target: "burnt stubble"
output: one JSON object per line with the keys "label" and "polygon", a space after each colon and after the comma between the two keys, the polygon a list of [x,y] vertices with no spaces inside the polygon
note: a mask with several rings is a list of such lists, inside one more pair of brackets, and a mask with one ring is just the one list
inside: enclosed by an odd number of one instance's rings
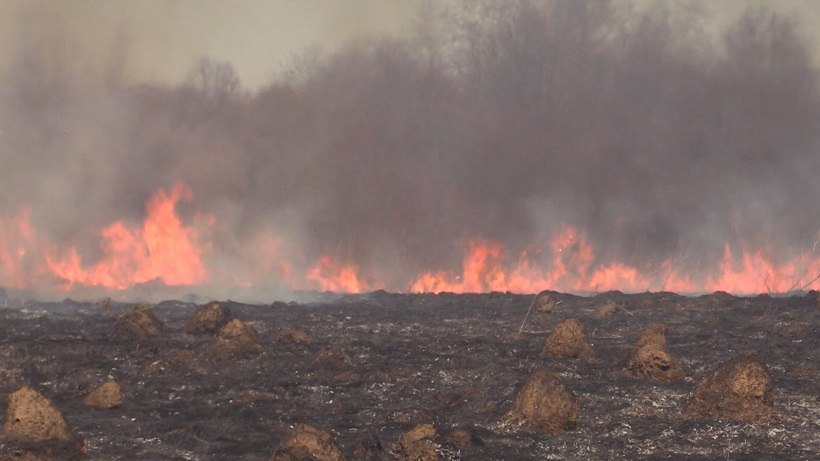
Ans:
{"label": "burnt stubble", "polygon": [[[6,424],[8,395],[25,385],[43,394],[61,411],[72,430],[85,439],[89,459],[139,459],[164,460],[233,459],[268,460],[287,443],[297,425],[304,424],[328,433],[346,459],[355,459],[365,451],[375,459],[393,459],[401,436],[423,424],[432,424],[431,453],[460,454],[461,459],[713,459],[718,458],[813,459],[820,450],[820,388],[818,384],[819,318],[816,292],[785,297],[735,297],[721,292],[692,298],[669,293],[622,294],[617,291],[584,297],[550,292],[560,308],[531,315],[522,333],[518,331],[534,296],[503,293],[416,295],[375,292],[361,295],[324,296],[311,303],[259,305],[225,302],[232,315],[254,329],[258,347],[251,353],[213,360],[214,336],[192,334],[185,328],[199,305],[171,300],[153,305],[150,312],[164,323],[161,335],[139,339],[116,335],[118,319],[136,305],[115,303],[103,310],[95,303],[28,303],[0,309],[0,423]],[[746,353],[756,353],[771,378],[773,410],[767,423],[750,423],[683,415],[699,381],[714,374],[719,365]],[[518,392],[534,371],[549,369],[575,398],[579,408],[577,421],[566,430],[538,433],[504,423]],[[626,367],[642,332],[657,322],[666,325],[666,351],[676,359],[683,378],[671,380],[634,378]],[[571,317],[583,323],[595,360],[560,358],[540,354],[545,338],[559,322]],[[110,409],[89,407],[82,402],[91,391],[113,378],[121,386],[122,404]],[[294,342],[286,332],[299,330],[311,340]],[[620,307],[603,318],[597,312],[609,302]],[[10,456],[6,440],[0,443],[0,456]],[[328,360],[330,350],[346,360]]]}

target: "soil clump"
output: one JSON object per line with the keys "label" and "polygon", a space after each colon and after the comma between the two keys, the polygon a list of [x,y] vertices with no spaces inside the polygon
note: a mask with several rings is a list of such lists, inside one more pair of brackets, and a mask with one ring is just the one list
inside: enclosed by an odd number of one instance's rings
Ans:
{"label": "soil clump", "polygon": [[86,452],[85,439],[74,434],[61,413],[47,397],[30,388],[25,386],[9,395],[6,421],[0,439],[0,460],[22,459],[27,460],[41,460],[62,459],[71,460],[84,458]]}
{"label": "soil clump", "polygon": [[641,334],[626,367],[629,374],[634,377],[647,379],[664,380],[673,380],[683,378],[683,373],[677,362],[667,350],[666,332],[668,327],[664,324],[657,323],[648,325]]}
{"label": "soil clump", "polygon": [[598,315],[597,313],[599,319],[604,319],[609,317],[616,313],[618,307],[615,303],[611,302],[607,302],[600,306],[598,310]]}
{"label": "soil clump", "polygon": [[458,448],[440,440],[440,435],[434,425],[430,423],[423,423],[414,427],[400,436],[395,449],[396,455],[396,459],[402,461],[436,461],[455,460],[460,459],[460,452]]}
{"label": "soil clump", "polygon": [[534,432],[546,432],[551,433],[574,429],[576,427],[579,415],[579,407],[574,396],[567,390],[559,377],[554,373],[547,369],[542,368],[534,372],[523,386],[514,399],[511,409],[502,423],[522,428]]}
{"label": "soil clump", "polygon": [[345,369],[351,367],[353,364],[353,360],[349,353],[342,346],[336,345],[331,345],[320,350],[317,354],[316,362],[331,369]]}
{"label": "soil clump", "polygon": [[697,385],[693,396],[684,411],[684,415],[691,418],[703,418],[751,423],[765,423],[771,420],[773,408],[773,389],[768,371],[757,355],[752,353],[739,356],[721,365],[712,375],[705,378]]}
{"label": "soil clump", "polygon": [[120,385],[114,380],[109,380],[98,387],[88,394],[84,400],[84,404],[91,407],[103,409],[109,409],[119,407],[122,403],[122,395]]}
{"label": "soil clump", "polygon": [[594,354],[590,346],[582,323],[577,318],[568,318],[557,324],[550,335],[545,338],[542,349],[541,355],[559,358],[593,358]]}
{"label": "soil clump", "polygon": [[546,313],[550,313],[561,303],[555,299],[548,294],[544,292],[537,294],[536,301],[536,305],[539,312]]}
{"label": "soil clump", "polygon": [[309,425],[303,424],[299,424],[294,427],[288,440],[277,450],[271,461],[302,461],[306,460],[317,461],[345,461],[345,458],[331,435],[327,432]]}
{"label": "soil clump", "polygon": [[208,356],[208,360],[215,362],[219,362],[237,358],[246,357],[260,352],[261,350],[256,332],[253,326],[238,319],[232,319],[220,329],[217,336],[209,349]]}
{"label": "soil clump", "polygon": [[208,334],[212,335],[217,333],[221,328],[231,320],[232,316],[230,309],[225,304],[218,302],[211,302],[197,309],[194,313],[189,321],[186,325],[186,329],[190,334],[201,335]]}
{"label": "soil clump", "polygon": [[276,335],[277,342],[307,345],[311,343],[311,337],[306,329],[295,327],[278,331]]}
{"label": "soil clump", "polygon": [[150,304],[139,304],[130,311],[122,315],[118,320],[114,328],[114,336],[119,338],[130,339],[145,340],[149,338],[158,337],[163,333],[163,323],[152,313]]}

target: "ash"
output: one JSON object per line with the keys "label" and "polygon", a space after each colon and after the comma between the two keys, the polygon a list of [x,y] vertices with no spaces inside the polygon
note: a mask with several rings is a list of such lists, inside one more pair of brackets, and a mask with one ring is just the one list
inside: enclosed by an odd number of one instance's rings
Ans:
{"label": "ash", "polygon": [[[361,445],[384,447],[383,459],[390,459],[402,434],[421,423],[433,423],[440,434],[458,433],[461,459],[815,459],[820,450],[820,345],[818,292],[784,297],[736,297],[721,292],[692,298],[669,293],[622,294],[616,291],[587,297],[549,293],[559,304],[550,312],[533,312],[519,332],[534,296],[503,293],[412,295],[378,292],[327,298],[320,302],[259,305],[225,302],[233,316],[254,327],[259,347],[254,352],[215,362],[208,354],[215,337],[190,333],[185,326],[199,306],[175,300],[154,304],[151,311],[165,324],[161,336],[138,340],[113,335],[118,318],[133,308],[133,304],[41,303],[0,308],[0,423],[5,423],[8,394],[27,384],[52,399],[74,431],[86,439],[89,459],[199,460],[216,459],[269,460],[297,424],[309,424],[330,433],[348,460]],[[732,357],[755,351],[768,369],[774,390],[773,421],[757,424],[683,417],[683,410],[699,382]],[[531,433],[502,423],[518,391],[533,371],[545,367],[555,372],[578,401],[580,412],[576,427],[560,433]],[[649,324],[666,323],[668,351],[678,360],[684,378],[659,382],[631,377],[625,370],[636,340]],[[556,324],[571,316],[583,322],[595,358],[567,359],[540,355],[544,339]],[[84,396],[110,378],[122,385],[123,404],[110,410],[83,406]]]}

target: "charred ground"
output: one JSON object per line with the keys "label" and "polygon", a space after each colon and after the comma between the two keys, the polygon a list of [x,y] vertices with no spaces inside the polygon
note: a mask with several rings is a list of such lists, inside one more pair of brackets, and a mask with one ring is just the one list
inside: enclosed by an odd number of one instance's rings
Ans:
{"label": "charred ground", "polygon": [[[330,432],[347,458],[356,459],[363,446],[389,457],[401,435],[419,423],[433,423],[441,434],[461,434],[452,440],[464,459],[637,459],[698,458],[813,459],[820,450],[820,390],[818,371],[820,303],[817,291],[789,297],[736,297],[721,293],[689,298],[670,293],[625,294],[613,292],[587,297],[549,293],[558,303],[549,313],[533,310],[522,334],[518,331],[534,296],[499,293],[468,295],[407,295],[376,292],[362,295],[328,296],[313,303],[258,305],[225,302],[233,316],[253,326],[259,346],[228,359],[213,359],[213,336],[191,334],[186,327],[198,305],[173,300],[153,305],[151,312],[164,323],[160,336],[138,340],[115,334],[117,321],[134,304],[62,303],[29,303],[0,309],[0,424],[5,422],[7,395],[26,384],[44,394],[61,410],[72,429],[86,439],[89,459],[269,459],[297,423],[306,423]],[[682,413],[698,382],[722,363],[745,352],[756,352],[768,369],[774,388],[774,416],[768,425],[685,418]],[[581,411],[575,428],[556,435],[513,431],[501,423],[516,394],[534,370],[544,367],[553,370],[577,399]],[[642,329],[658,321],[666,324],[667,350],[676,358],[685,378],[668,382],[632,378],[624,369]],[[591,359],[559,359],[541,355],[543,340],[557,323],[572,316],[582,321],[595,357]],[[83,405],[84,396],[112,377],[122,386],[123,404],[115,409],[95,409]]]}

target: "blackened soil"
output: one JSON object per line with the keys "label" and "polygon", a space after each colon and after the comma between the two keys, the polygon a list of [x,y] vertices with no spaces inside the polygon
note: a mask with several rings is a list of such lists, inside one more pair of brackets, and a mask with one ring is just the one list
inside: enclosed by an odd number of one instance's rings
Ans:
{"label": "blackened soil", "polygon": [[[588,297],[552,293],[561,303],[549,314],[533,311],[522,334],[517,333],[534,296],[495,293],[476,295],[402,295],[377,292],[309,304],[246,305],[227,302],[234,316],[250,323],[258,333],[262,353],[220,363],[206,361],[211,338],[187,334],[184,327],[197,305],[164,301],[152,310],[166,324],[162,337],[142,341],[115,339],[112,334],[117,317],[133,306],[121,304],[110,306],[70,302],[0,308],[0,423],[4,422],[8,394],[26,383],[52,399],[74,430],[87,439],[90,459],[168,460],[231,459],[268,460],[294,424],[306,423],[329,431],[350,459],[357,442],[377,440],[390,453],[400,434],[420,422],[435,422],[441,434],[458,427],[472,433],[473,443],[461,449],[461,459],[816,459],[820,450],[820,346],[818,293],[782,298],[740,298],[718,293],[695,298],[667,293],[627,295],[615,292]],[[698,381],[734,355],[757,351],[773,379],[775,421],[765,425],[686,419],[681,414]],[[557,372],[578,400],[581,413],[577,429],[560,434],[517,433],[501,423],[518,389],[534,369],[545,366]],[[687,378],[669,383],[634,379],[622,373],[635,341],[646,324],[666,322],[669,352],[677,358]],[[568,317],[577,317],[585,326],[596,360],[541,358],[542,340],[555,324]],[[110,377],[121,383],[125,400],[121,407],[106,411],[81,405],[86,394]],[[309,332],[310,344],[284,341],[279,331],[298,327]],[[609,301],[619,306],[611,316],[599,318],[598,309]]]}

